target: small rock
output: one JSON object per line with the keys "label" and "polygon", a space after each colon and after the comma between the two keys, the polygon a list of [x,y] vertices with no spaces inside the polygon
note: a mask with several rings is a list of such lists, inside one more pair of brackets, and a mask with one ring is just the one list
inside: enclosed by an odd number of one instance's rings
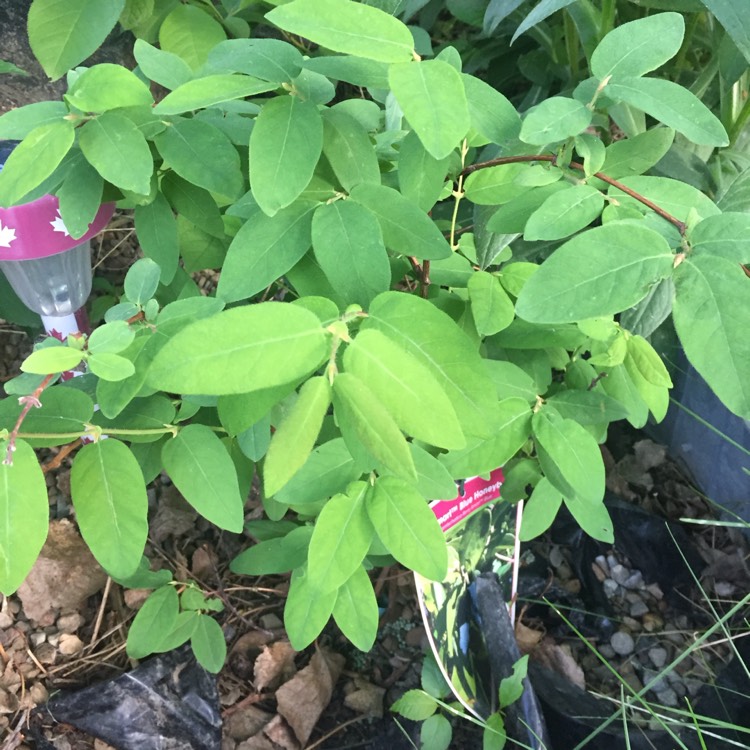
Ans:
{"label": "small rock", "polygon": [[634,641],[631,635],[623,631],[616,631],[610,639],[610,644],[616,653],[622,656],[626,656],[632,653],[634,649]]}
{"label": "small rock", "polygon": [[229,714],[224,723],[224,731],[225,735],[237,741],[243,741],[261,732],[263,728],[271,719],[272,715],[252,705],[249,705]]}
{"label": "small rock", "polygon": [[635,571],[621,584],[627,589],[632,590],[641,589],[643,586],[643,580],[642,575],[640,571]]}
{"label": "small rock", "polygon": [[727,582],[721,581],[717,581],[714,586],[714,590],[717,596],[727,598],[732,596],[736,591],[736,586]]}
{"label": "small rock", "polygon": [[703,683],[701,680],[686,678],[683,683],[691,697],[694,697],[699,692],[703,685]]}
{"label": "small rock", "polygon": [[56,648],[60,640],[61,634],[58,632],[47,635],[47,642]]}
{"label": "small rock", "polygon": [[611,554],[607,556],[607,563],[610,570],[616,566],[620,564],[618,560],[615,556]]}
{"label": "small rock", "polygon": [[615,657],[615,651],[610,644],[602,644],[598,649],[601,656],[607,659],[611,659]]}
{"label": "small rock", "polygon": [[558,568],[564,561],[564,557],[560,549],[557,545],[551,547],[549,554],[549,561],[553,568]]}
{"label": "small rock", "polygon": [[662,600],[664,595],[658,583],[652,583],[645,587],[648,592],[658,600]]}
{"label": "small rock", "polygon": [[630,578],[631,572],[621,564],[618,564],[611,568],[611,576],[613,580],[622,585]]}
{"label": "small rock", "polygon": [[262,627],[267,630],[272,630],[283,627],[283,623],[278,616],[272,613],[268,613],[261,616],[260,621]]}
{"label": "small rock", "polygon": [[643,679],[644,685],[649,685],[649,689],[657,693],[665,691],[669,689],[669,685],[663,676],[659,676],[657,672],[648,669],[644,669],[643,674]]}
{"label": "small rock", "polygon": [[57,650],[51,643],[47,642],[41,644],[34,652],[36,658],[42,665],[50,665],[55,664],[57,657]]}
{"label": "small rock", "polygon": [[606,573],[607,577],[609,574],[609,566],[606,557],[602,555],[600,555],[595,558],[595,562],[598,567]]}
{"label": "small rock", "polygon": [[12,626],[14,621],[12,616],[6,612],[0,612],[0,630],[8,628]]}
{"label": "small rock", "polygon": [[630,606],[629,612],[631,617],[640,617],[647,613],[648,613],[649,609],[645,602],[639,600],[632,603]]}
{"label": "small rock", "polygon": [[35,648],[45,642],[47,637],[44,632],[35,632],[30,635],[29,640],[33,648]]}
{"label": "small rock", "polygon": [[622,624],[626,627],[632,632],[639,632],[641,629],[641,623],[636,620],[632,617],[628,616],[624,616],[622,619]]}
{"label": "small rock", "polygon": [[660,631],[663,627],[664,623],[660,616],[649,612],[643,616],[642,621],[643,627],[648,633]]}
{"label": "small rock", "polygon": [[79,637],[73,634],[64,633],[61,634],[58,646],[58,650],[64,655],[74,655],[80,653],[85,646]]}
{"label": "small rock", "polygon": [[603,588],[606,598],[611,598],[615,596],[619,588],[618,584],[613,580],[608,578],[603,581]]}
{"label": "small rock", "polygon": [[49,695],[47,690],[43,683],[37,682],[32,685],[29,691],[30,696],[33,702],[37,705],[39,705],[47,702]]}
{"label": "small rock", "polygon": [[126,604],[130,609],[140,609],[152,592],[152,589],[126,589],[124,592],[123,597]]}
{"label": "small rock", "polygon": [[667,689],[656,693],[657,700],[664,706],[675,707],[679,705],[678,697],[675,691],[668,687]]}
{"label": "small rock", "polygon": [[684,698],[687,694],[687,688],[684,683],[685,682],[679,681],[675,681],[671,683],[673,691],[677,694],[678,698]]}
{"label": "small rock", "polygon": [[653,665],[658,669],[662,668],[666,663],[668,657],[668,653],[666,649],[661,647],[657,647],[649,650],[648,655]]}
{"label": "small rock", "polygon": [[69,614],[61,615],[56,621],[57,629],[62,633],[73,633],[84,624],[84,618],[80,613],[75,612]]}

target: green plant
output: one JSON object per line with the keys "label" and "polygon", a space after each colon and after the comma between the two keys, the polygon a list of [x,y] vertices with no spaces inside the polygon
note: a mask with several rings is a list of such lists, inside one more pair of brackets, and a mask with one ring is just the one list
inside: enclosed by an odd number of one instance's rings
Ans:
{"label": "green plant", "polygon": [[451,691],[434,659],[430,656],[424,659],[421,679],[422,689],[409,690],[391,706],[391,710],[409,719],[422,722],[420,733],[420,747],[426,750],[444,750],[449,747],[452,740],[452,727],[446,715],[453,716],[482,727],[483,750],[502,750],[506,742],[505,725],[503,715],[503,710],[518,700],[524,692],[523,681],[526,677],[529,657],[524,655],[514,666],[512,674],[499,684],[497,701],[498,709],[485,720],[478,719],[457,702],[449,703],[444,702]]}
{"label": "green plant", "polygon": [[[292,572],[284,622],[295,649],[308,645],[332,617],[354,644],[368,650],[375,637],[379,613],[367,570],[394,559],[428,578],[441,580],[448,566],[445,539],[425,500],[454,497],[456,480],[507,465],[505,498],[512,503],[532,491],[523,517],[523,538],[544,532],[563,503],[591,536],[611,541],[611,524],[603,503],[604,469],[599,448],[610,422],[626,418],[637,427],[666,413],[670,375],[647,338],[670,313],[688,357],[730,409],[747,418],[750,408],[747,292],[748,215],[720,208],[688,182],[643,174],[660,161],[676,139],[709,150],[729,144],[724,126],[696,96],[670,80],[647,76],[677,54],[683,42],[683,16],[668,12],[633,21],[604,36],[589,56],[591,76],[564,94],[541,99],[520,116],[509,100],[478,77],[461,72],[461,55],[450,45],[428,60],[423,37],[383,10],[349,0],[294,0],[260,16],[258,3],[250,4],[264,37],[228,39],[215,14],[235,15],[246,3],[179,5],[160,22],[161,50],[140,38],[135,44],[136,72],[109,63],[70,71],[65,101],[27,105],[0,117],[0,137],[22,139],[0,174],[0,206],[56,192],[68,232],[80,237],[103,199],[134,208],[135,229],[146,258],[129,271],[121,298],[87,340],[44,341],[25,363],[2,406],[0,590],[12,593],[25,577],[47,534],[47,494],[32,448],[94,438],[75,455],[71,477],[73,502],[83,537],[109,574],[126,580],[139,566],[147,534],[146,486],[163,468],[196,511],[221,528],[240,533],[253,471],[262,476],[266,519],[246,527],[259,542],[231,562],[233,572],[250,575]],[[215,296],[202,296],[189,274],[209,267],[222,269]],[[55,374],[85,360],[90,373],[49,388]],[[172,587],[156,591],[175,615],[174,599]],[[170,90],[155,104],[151,82]],[[629,138],[613,140],[613,118]]]}

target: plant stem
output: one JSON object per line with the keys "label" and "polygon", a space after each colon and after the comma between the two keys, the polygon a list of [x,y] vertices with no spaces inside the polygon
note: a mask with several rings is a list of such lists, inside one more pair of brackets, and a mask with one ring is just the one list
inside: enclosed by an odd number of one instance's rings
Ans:
{"label": "plant stem", "polygon": [[43,380],[33,393],[19,398],[19,403],[23,404],[23,408],[12,431],[9,436],[5,459],[2,461],[6,465],[11,466],[13,462],[12,455],[15,450],[15,444],[18,437],[20,429],[25,418],[32,407],[38,408],[41,407],[40,397],[43,391],[57,375],[55,374],[48,374]]}
{"label": "plant stem", "polygon": [[[641,194],[601,172],[597,172],[593,176],[620,190],[649,208],[660,216],[674,225],[679,231],[681,235],[685,234],[687,225]],[[498,158],[468,166],[459,173],[459,179],[481,169],[501,165],[517,163],[541,161],[550,163],[556,166],[557,157],[553,155],[517,155]],[[584,166],[577,162],[571,161],[567,166],[578,171],[584,172]]]}
{"label": "plant stem", "polygon": [[730,142],[730,147],[734,145],[737,139],[741,133],[750,117],[750,97],[748,97],[738,115],[732,124],[728,134]]}

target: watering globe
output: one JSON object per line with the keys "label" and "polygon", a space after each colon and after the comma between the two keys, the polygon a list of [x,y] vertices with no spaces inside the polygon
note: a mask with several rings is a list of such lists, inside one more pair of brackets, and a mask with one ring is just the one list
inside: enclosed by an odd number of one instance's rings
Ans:
{"label": "watering globe", "polygon": [[[71,237],[61,217],[58,200],[55,196],[46,195],[30,202],[8,208],[0,208],[0,268],[24,305],[41,316],[43,326],[48,334],[64,341],[68,335],[89,330],[83,306],[91,291],[90,239],[106,226],[114,210],[113,204],[102,204],[85,234],[78,238]],[[0,171],[17,143],[13,141],[0,141]]]}

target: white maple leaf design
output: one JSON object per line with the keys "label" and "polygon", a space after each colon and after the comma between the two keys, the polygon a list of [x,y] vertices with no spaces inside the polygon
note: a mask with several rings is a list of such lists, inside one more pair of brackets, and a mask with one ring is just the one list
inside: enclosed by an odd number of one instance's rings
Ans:
{"label": "white maple leaf design", "polygon": [[53,221],[50,222],[54,232],[62,232],[66,237],[70,236],[68,231],[64,223],[60,214],[60,210],[57,208],[57,214]]}
{"label": "white maple leaf design", "polygon": [[7,226],[3,226],[2,221],[0,221],[0,247],[10,248],[10,244],[17,239],[15,233],[15,229],[11,227]]}

